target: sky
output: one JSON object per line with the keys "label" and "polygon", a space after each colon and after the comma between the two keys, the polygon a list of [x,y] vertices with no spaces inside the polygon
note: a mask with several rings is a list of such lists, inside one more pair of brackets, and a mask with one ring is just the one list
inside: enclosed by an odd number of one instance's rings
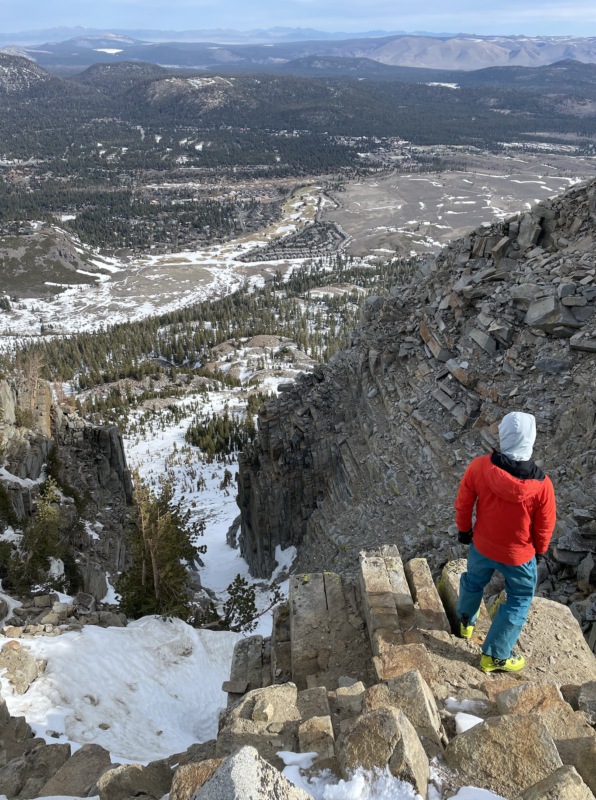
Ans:
{"label": "sky", "polygon": [[374,30],[439,31],[492,34],[596,36],[596,2],[592,0],[563,0],[556,2],[537,0],[427,0],[421,3],[401,0],[283,0],[185,0],[88,0],[1,0],[0,33],[47,28],[64,25],[95,27],[107,30],[132,28],[178,30],[225,28],[241,30],[279,26],[315,28],[319,30],[355,32]]}

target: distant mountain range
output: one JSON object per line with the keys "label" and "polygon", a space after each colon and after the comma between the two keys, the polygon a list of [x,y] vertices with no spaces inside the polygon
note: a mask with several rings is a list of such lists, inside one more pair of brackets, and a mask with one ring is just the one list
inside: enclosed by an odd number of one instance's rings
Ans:
{"label": "distant mountain range", "polygon": [[[390,67],[468,71],[502,66],[533,67],[547,66],[566,59],[587,63],[596,63],[596,37],[484,37],[465,34],[452,35],[370,34],[349,38],[340,38],[344,34],[323,34],[328,37],[296,40],[297,33],[304,35],[324,35],[319,32],[299,29],[273,29],[263,32],[279,40],[263,43],[222,43],[222,38],[235,31],[211,31],[215,37],[206,41],[154,41],[140,37],[143,31],[130,32],[84,33],[62,41],[48,41],[40,45],[5,45],[5,52],[24,56],[54,72],[62,74],[74,73],[98,62],[143,61],[174,69],[212,70],[226,68],[241,71],[281,71],[291,63],[312,57],[352,59],[365,59]],[[184,34],[200,34],[208,32],[197,31]],[[283,39],[292,36],[293,40]]]}
{"label": "distant mountain range", "polygon": [[[424,31],[384,31],[380,30],[361,32],[328,32],[307,28],[274,27],[269,29],[256,29],[249,31],[239,31],[231,29],[204,29],[183,31],[144,29],[113,29],[112,33],[127,36],[133,39],[155,42],[196,42],[215,41],[221,43],[254,43],[314,40],[328,40],[375,37],[393,35],[420,35],[432,37],[453,37],[453,33],[436,33]],[[59,42],[74,38],[106,34],[105,29],[96,29],[79,26],[71,27],[60,26],[55,28],[4,33],[0,32],[0,43],[21,44],[39,43],[48,41]]]}

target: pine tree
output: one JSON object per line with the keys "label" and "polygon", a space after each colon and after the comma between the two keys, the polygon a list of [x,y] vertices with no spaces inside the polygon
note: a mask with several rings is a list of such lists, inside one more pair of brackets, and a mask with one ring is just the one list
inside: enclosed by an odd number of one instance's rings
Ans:
{"label": "pine tree", "polygon": [[[150,614],[188,618],[190,611],[190,599],[186,586],[188,574],[184,562],[193,559],[197,551],[191,540],[193,532],[189,525],[189,512],[183,514],[179,503],[174,503],[174,488],[170,479],[162,480],[158,495],[135,473],[134,510],[134,526],[129,533],[133,560],[132,566],[119,579],[117,589],[121,596],[120,608],[127,616],[135,618]],[[204,552],[205,548],[198,548]]]}

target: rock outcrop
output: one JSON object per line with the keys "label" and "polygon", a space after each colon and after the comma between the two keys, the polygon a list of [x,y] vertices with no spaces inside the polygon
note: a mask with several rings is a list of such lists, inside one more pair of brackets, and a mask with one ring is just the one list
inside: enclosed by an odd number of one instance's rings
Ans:
{"label": "rock outcrop", "polygon": [[[115,426],[97,426],[81,419],[70,406],[57,404],[49,384],[35,376],[16,381],[0,381],[0,483],[7,491],[17,519],[33,515],[44,467],[51,451],[59,467],[61,480],[85,501],[91,520],[84,529],[73,527],[71,544],[76,552],[87,592],[99,601],[108,591],[106,573],[115,574],[127,567],[130,561],[126,535],[128,507],[132,499],[132,483],[123,448],[121,434]],[[73,496],[62,496],[62,505],[66,514],[74,514]],[[0,529],[4,530],[6,523],[0,520]]]}
{"label": "rock outcrop", "polygon": [[[486,675],[479,670],[482,639],[459,639],[446,621],[452,615],[432,583],[427,562],[419,557],[403,563],[395,545],[361,552],[357,580],[334,573],[293,575],[286,614],[276,614],[272,639],[255,636],[240,641],[235,648],[230,680],[222,687],[229,692],[229,706],[221,715],[215,755],[225,761],[201,787],[205,792],[240,747],[252,747],[274,767],[282,771],[287,751],[312,754],[311,775],[326,769],[347,779],[357,768],[386,770],[411,785],[426,799],[430,782],[447,793],[468,785],[490,790],[507,799],[555,797],[558,787],[567,787],[583,800],[596,789],[596,735],[592,715],[596,660],[569,608],[543,598],[535,598],[518,647],[527,660],[523,673]],[[178,766],[173,785],[205,773]],[[341,626],[347,597],[351,597],[351,632]],[[460,726],[459,712],[464,710],[475,715],[472,727]],[[279,619],[288,616],[288,637],[275,636]],[[459,587],[452,581],[448,601],[456,604]],[[277,670],[277,648],[281,649],[287,671]],[[447,575],[458,571],[457,561],[444,567]],[[206,773],[212,769],[212,762],[204,761]]]}

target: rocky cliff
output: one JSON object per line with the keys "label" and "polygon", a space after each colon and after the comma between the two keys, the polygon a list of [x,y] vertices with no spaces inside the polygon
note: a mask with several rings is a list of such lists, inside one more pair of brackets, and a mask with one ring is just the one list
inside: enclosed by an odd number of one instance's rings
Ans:
{"label": "rocky cliff", "polygon": [[[396,544],[405,556],[425,555],[435,576],[449,559],[466,554],[454,541],[452,505],[463,470],[472,458],[490,451],[498,442],[497,423],[510,409],[534,413],[539,431],[534,455],[555,483],[559,518],[547,560],[539,576],[539,594],[570,606],[593,647],[596,640],[595,565],[596,537],[596,486],[593,479],[596,428],[594,404],[596,333],[593,316],[596,305],[596,183],[575,186],[527,212],[484,225],[427,259],[413,285],[393,288],[387,297],[368,298],[360,326],[351,334],[349,347],[337,353],[330,363],[279,388],[279,396],[260,408],[257,440],[240,457],[238,501],[242,516],[240,547],[254,575],[270,575],[277,545],[299,547],[298,570],[333,569],[345,576],[354,575],[360,549],[384,543]],[[497,577],[491,590],[496,595],[502,588]]]}
{"label": "rocky cliff", "polygon": [[[0,482],[8,491],[17,517],[31,516],[35,509],[35,501],[49,452],[54,448],[61,480],[86,501],[86,530],[71,544],[75,547],[86,590],[100,600],[108,590],[105,573],[114,574],[128,566],[129,557],[126,544],[127,508],[132,498],[132,485],[119,430],[113,426],[95,426],[81,419],[70,406],[57,404],[47,381],[0,381]],[[62,496],[65,506],[73,503],[72,497]]]}

